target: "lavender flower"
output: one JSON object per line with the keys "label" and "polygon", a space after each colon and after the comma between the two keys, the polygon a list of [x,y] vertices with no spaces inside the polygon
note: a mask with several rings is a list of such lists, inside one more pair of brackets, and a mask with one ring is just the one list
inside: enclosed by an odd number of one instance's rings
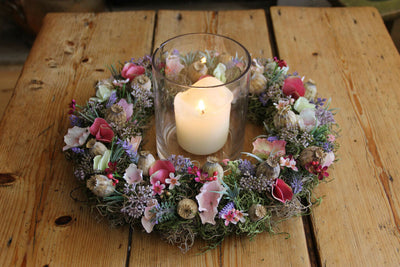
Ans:
{"label": "lavender flower", "polygon": [[117,100],[117,98],[116,91],[112,91],[110,96],[106,105],[106,108],[110,108]]}
{"label": "lavender flower", "polygon": [[290,184],[294,194],[296,194],[302,191],[303,187],[303,183],[300,176],[295,176],[292,181],[291,184]]}
{"label": "lavender flower", "polygon": [[181,155],[175,156],[177,155],[171,155],[169,158],[168,156],[168,160],[174,165],[176,172],[179,172],[186,173],[189,167],[193,167],[193,163],[191,162],[190,158],[186,158]]}
{"label": "lavender flower", "polygon": [[326,152],[331,152],[333,150],[334,146],[335,145],[331,142],[324,142],[322,145],[323,150]]}
{"label": "lavender flower", "polygon": [[137,156],[137,151],[132,150],[133,146],[128,140],[123,141],[119,139],[118,139],[116,143],[116,144],[121,146],[125,151],[128,156],[131,160],[132,161],[136,161],[138,154]]}
{"label": "lavender flower", "polygon": [[267,139],[267,141],[271,142],[279,140],[277,136],[269,136]]}
{"label": "lavender flower", "polygon": [[128,194],[127,199],[123,205],[121,212],[124,213],[133,218],[139,218],[143,215],[144,211],[147,206],[147,202],[152,199],[152,190],[150,186],[136,186],[128,184],[125,184],[124,192],[127,196]]}
{"label": "lavender flower", "polygon": [[250,161],[245,159],[245,160],[240,159],[238,167],[242,174],[243,173],[249,173],[250,175],[254,175],[255,173],[255,167]]}
{"label": "lavender flower", "polygon": [[74,115],[70,115],[69,119],[70,119],[71,126],[75,126],[82,127],[82,121],[78,116]]}
{"label": "lavender flower", "polygon": [[321,126],[327,124],[334,124],[335,122],[334,116],[331,111],[319,106],[318,105],[315,114],[317,119]]}
{"label": "lavender flower", "polygon": [[71,149],[74,153],[79,154],[84,154],[85,153],[84,149],[83,149],[76,147],[72,147]]}
{"label": "lavender flower", "polygon": [[226,204],[219,213],[219,217],[222,218],[222,216],[227,214],[230,211],[235,208],[234,204],[233,202],[229,202],[227,205]]}

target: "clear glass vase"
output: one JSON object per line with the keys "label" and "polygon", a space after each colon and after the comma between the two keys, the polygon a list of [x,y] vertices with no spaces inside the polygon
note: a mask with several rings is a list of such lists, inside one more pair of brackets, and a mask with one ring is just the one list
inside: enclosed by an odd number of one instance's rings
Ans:
{"label": "clear glass vase", "polygon": [[250,71],[251,59],[249,53],[241,44],[234,40],[220,35],[203,33],[193,33],[175,37],[163,43],[155,51],[152,57],[153,71],[153,87],[155,91],[155,115],[157,151],[160,158],[166,158],[173,154],[182,155],[203,163],[208,156],[214,156],[220,160],[228,158],[233,159],[238,158],[242,149],[244,138],[247,107],[247,98],[250,79]]}

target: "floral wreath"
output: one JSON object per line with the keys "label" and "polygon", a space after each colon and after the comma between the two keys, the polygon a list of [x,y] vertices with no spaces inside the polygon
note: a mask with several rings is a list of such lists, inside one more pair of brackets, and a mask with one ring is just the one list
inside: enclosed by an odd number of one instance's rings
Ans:
{"label": "floral wreath", "polygon": [[[251,78],[248,100],[248,119],[265,127],[265,135],[255,137],[252,153],[243,153],[246,159],[231,160],[227,159],[220,161],[210,157],[203,166],[181,155],[173,155],[164,160],[156,160],[153,155],[140,149],[147,125],[154,112],[153,105],[151,56],[146,56],[137,60],[132,59],[118,70],[111,65],[111,78],[99,81],[96,86],[96,95],[88,100],[85,106],[79,106],[72,100],[69,112],[72,127],[64,137],[65,144],[63,148],[66,158],[74,162],[74,175],[84,186],[88,201],[114,226],[126,224],[136,228],[142,228],[148,233],[155,231],[160,233],[162,237],[185,252],[191,248],[196,237],[207,241],[207,248],[213,248],[224,240],[225,236],[232,234],[253,236],[265,231],[274,233],[279,222],[293,216],[308,214],[311,206],[320,202],[313,195],[313,189],[328,176],[328,168],[335,160],[335,154],[339,146],[336,140],[338,128],[334,118],[334,111],[328,108],[330,101],[316,97],[317,88],[312,80],[305,82],[296,73],[288,74],[288,67],[285,61],[276,59],[252,59]],[[167,61],[165,72],[176,70],[174,65],[169,66]]]}

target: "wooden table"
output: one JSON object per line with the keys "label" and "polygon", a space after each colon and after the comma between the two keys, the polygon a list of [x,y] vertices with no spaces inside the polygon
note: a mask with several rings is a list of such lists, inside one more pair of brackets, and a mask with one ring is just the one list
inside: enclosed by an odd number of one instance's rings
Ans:
{"label": "wooden table", "polygon": [[[51,14],[46,17],[43,27],[34,44],[0,126],[0,215],[0,266],[309,266],[398,266],[400,262],[400,89],[400,58],[377,10],[373,8],[312,8],[272,7],[270,25],[263,10],[229,11],[146,11],[94,14]],[[334,181],[318,186],[317,194],[324,197],[322,204],[314,209],[312,215],[304,219],[298,218],[283,223],[280,230],[291,234],[288,240],[286,235],[261,234],[251,241],[246,238],[228,238],[216,249],[197,256],[198,249],[205,243],[198,241],[190,252],[184,255],[176,248],[158,240],[158,236],[131,231],[126,227],[111,229],[105,220],[99,222],[86,204],[72,200],[69,193],[78,185],[73,176],[71,163],[66,161],[62,153],[63,137],[69,126],[67,114],[69,101],[74,97],[78,103],[83,103],[94,94],[93,83],[109,76],[106,65],[151,53],[163,40],[186,32],[210,32],[230,36],[245,45],[254,56],[269,57],[275,55],[287,60],[292,70],[316,81],[320,95],[333,98],[332,105],[341,109],[336,118],[342,129],[340,160],[331,173]],[[251,130],[247,136],[255,136],[255,131]],[[248,141],[245,150],[250,150]]]}

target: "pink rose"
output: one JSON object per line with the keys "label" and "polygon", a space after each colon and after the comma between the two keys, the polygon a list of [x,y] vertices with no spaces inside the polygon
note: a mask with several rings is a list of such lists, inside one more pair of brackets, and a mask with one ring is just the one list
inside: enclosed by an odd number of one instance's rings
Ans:
{"label": "pink rose", "polygon": [[292,189],[281,179],[277,178],[279,179],[276,179],[275,184],[272,189],[272,196],[276,199],[283,203],[285,203],[288,199],[289,201],[292,199],[293,195]]}
{"label": "pink rose", "polygon": [[161,184],[165,184],[165,180],[168,178],[170,173],[175,173],[175,169],[173,164],[170,161],[166,160],[158,160],[154,162],[154,163],[149,169],[149,174],[151,178],[151,184],[155,185],[154,184],[159,180]]}
{"label": "pink rose", "polygon": [[122,77],[132,80],[137,76],[141,75],[145,73],[145,68],[141,66],[137,65],[134,64],[129,62],[125,64],[121,72]]}
{"label": "pink rose", "polygon": [[96,140],[106,142],[108,143],[112,141],[114,134],[112,129],[105,119],[101,118],[96,118],[94,122],[90,127],[89,129],[91,134],[96,137]]}
{"label": "pink rose", "polygon": [[305,88],[303,84],[303,82],[299,77],[295,76],[290,76],[284,80],[284,84],[282,89],[284,94],[288,96],[292,96],[294,99],[298,99],[300,96],[304,96],[305,94]]}

